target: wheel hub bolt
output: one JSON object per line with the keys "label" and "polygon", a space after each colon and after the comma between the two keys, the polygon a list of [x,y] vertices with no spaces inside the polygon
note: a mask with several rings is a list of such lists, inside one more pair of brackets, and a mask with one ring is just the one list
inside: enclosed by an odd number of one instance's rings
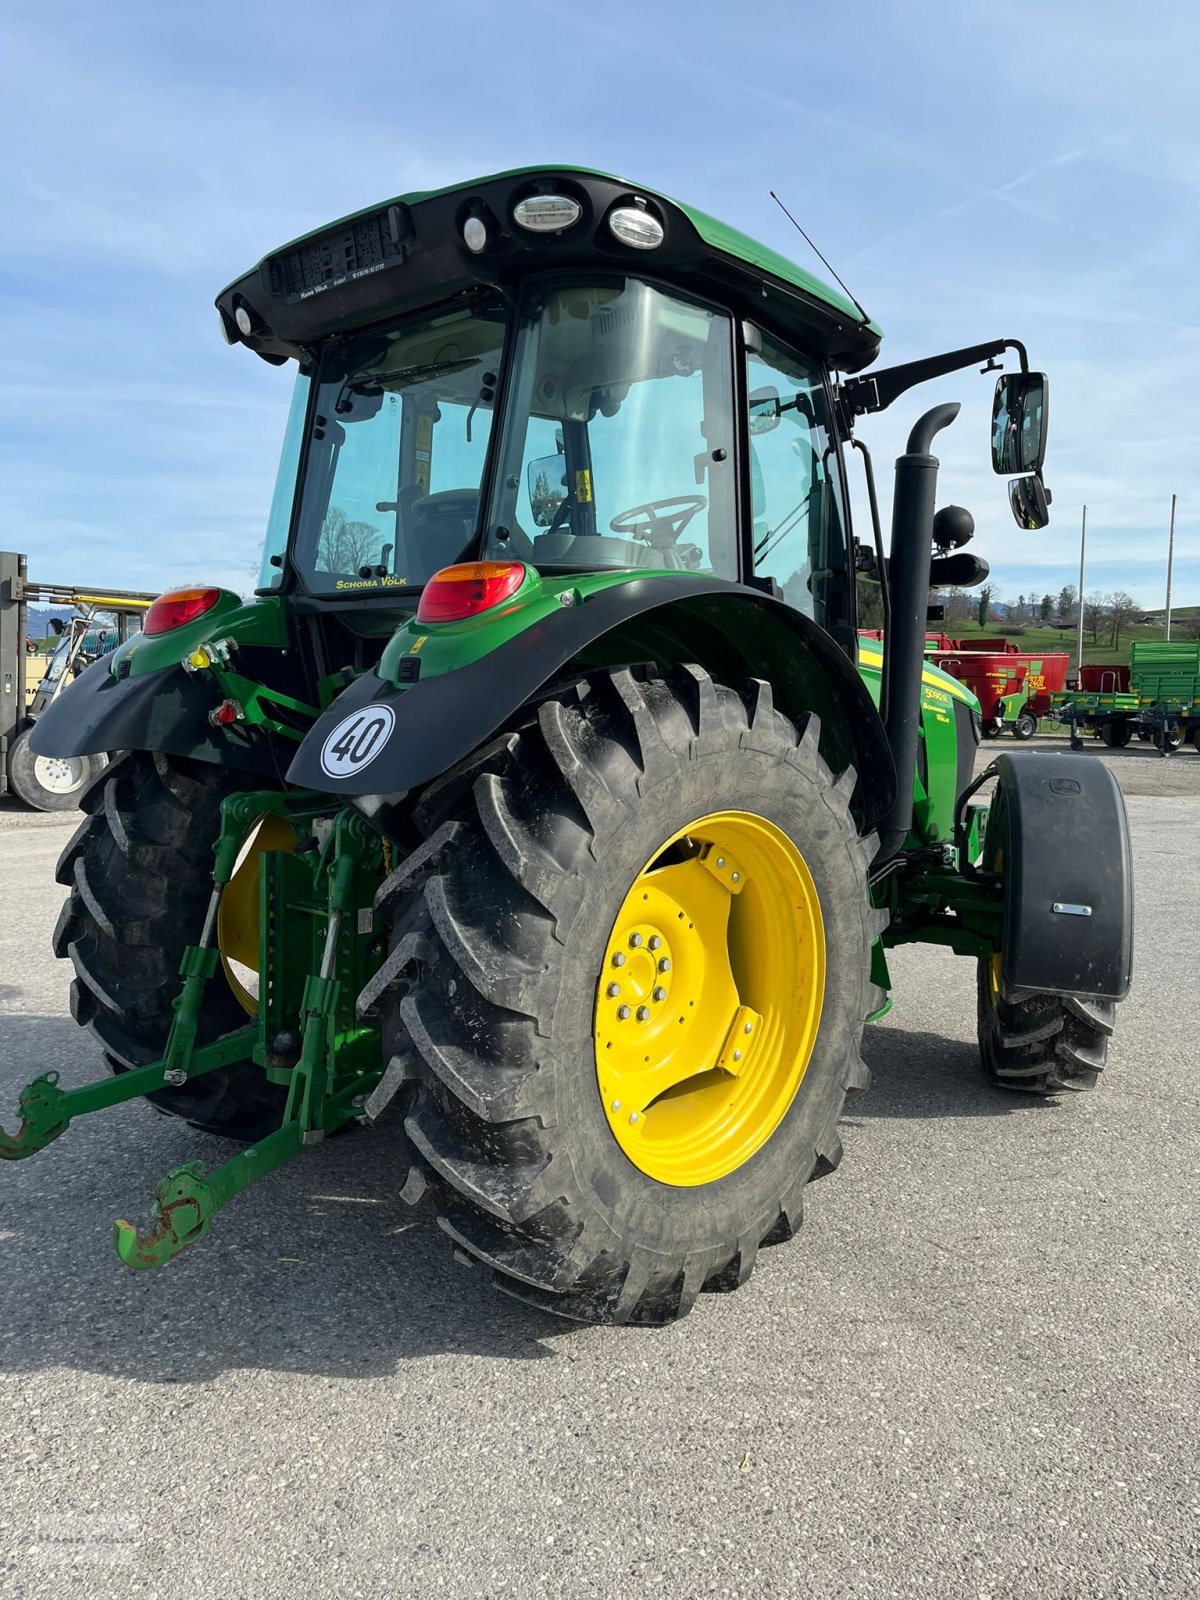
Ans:
{"label": "wheel hub bolt", "polygon": [[718,857],[716,863],[716,864],[719,869],[723,869],[725,865],[725,857]]}
{"label": "wheel hub bolt", "polygon": [[639,1022],[643,1022],[649,1019],[650,1015],[649,1007],[643,1005],[638,1007],[636,1015]]}
{"label": "wheel hub bolt", "polygon": [[622,1103],[619,1099],[612,1101],[612,1110],[614,1113],[620,1111]]}
{"label": "wheel hub bolt", "polygon": [[671,961],[667,958],[661,958],[658,964],[659,971],[665,973],[671,971]]}
{"label": "wheel hub bolt", "polygon": [[740,1061],[742,1058],[742,1050],[735,1050],[733,1053],[733,1057],[734,1061]]}
{"label": "wheel hub bolt", "polygon": [[639,1114],[635,1111],[630,1114],[629,1120],[630,1124],[636,1124],[639,1120]]}
{"label": "wheel hub bolt", "polygon": [[612,965],[619,968],[625,964],[626,958],[623,952],[616,952],[612,958]]}
{"label": "wheel hub bolt", "polygon": [[629,939],[629,943],[632,948],[639,948],[643,943],[643,939],[640,933],[634,932]]}
{"label": "wheel hub bolt", "polygon": [[732,880],[735,884],[740,881],[740,874],[736,871],[732,873]]}
{"label": "wheel hub bolt", "polygon": [[619,1020],[627,1020],[631,1014],[631,1008],[627,1005],[623,1004],[618,1008],[617,1015]]}
{"label": "wheel hub bolt", "polygon": [[663,1001],[666,997],[666,992],[665,988],[661,986],[657,986],[653,991],[653,999],[657,1002]]}
{"label": "wheel hub bolt", "polygon": [[744,1027],[744,1031],[747,1036],[753,1033],[753,1026],[751,1023],[747,1022]]}
{"label": "wheel hub bolt", "polygon": [[648,948],[652,951],[658,950],[662,944],[662,940],[660,936],[656,935],[652,935],[648,941]]}
{"label": "wheel hub bolt", "polygon": [[610,998],[620,995],[620,984],[611,981],[607,987],[607,993]]}

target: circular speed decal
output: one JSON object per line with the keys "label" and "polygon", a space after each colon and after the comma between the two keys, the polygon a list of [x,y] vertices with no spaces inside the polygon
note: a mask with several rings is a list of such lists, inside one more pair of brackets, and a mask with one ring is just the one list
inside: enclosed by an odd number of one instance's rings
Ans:
{"label": "circular speed decal", "polygon": [[369,764],[382,751],[395,726],[395,714],[390,706],[376,703],[344,718],[328,735],[321,749],[320,764],[326,775],[336,779],[354,776]]}

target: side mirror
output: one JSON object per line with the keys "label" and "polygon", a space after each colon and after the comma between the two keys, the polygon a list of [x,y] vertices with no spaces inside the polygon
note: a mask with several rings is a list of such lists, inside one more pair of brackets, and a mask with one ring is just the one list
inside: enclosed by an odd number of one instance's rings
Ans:
{"label": "side mirror", "polygon": [[993,470],[1000,475],[1039,473],[1044,461],[1048,404],[1048,382],[1045,374],[1021,372],[1002,375],[997,381],[993,406],[992,429]]}
{"label": "side mirror", "polygon": [[565,455],[554,455],[532,460],[527,466],[527,486],[534,525],[541,528],[550,527],[559,508],[567,498]]}
{"label": "side mirror", "polygon": [[1047,494],[1039,474],[1034,474],[1012,480],[1008,487],[1010,506],[1016,523],[1021,527],[1030,531],[1041,529],[1048,525],[1049,518]]}
{"label": "side mirror", "polygon": [[780,397],[778,391],[770,386],[753,391],[749,398],[749,431],[752,436],[757,436],[771,432],[779,426],[781,415]]}

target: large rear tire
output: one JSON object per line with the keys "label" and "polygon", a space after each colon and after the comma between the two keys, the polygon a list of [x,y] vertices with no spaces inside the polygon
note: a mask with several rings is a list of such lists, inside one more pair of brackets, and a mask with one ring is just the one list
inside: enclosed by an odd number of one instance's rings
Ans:
{"label": "large rear tire", "polygon": [[[876,841],[860,837],[850,811],[855,772],[832,775],[819,753],[816,717],[799,730],[773,709],[769,685],[755,681],[738,693],[691,666],[660,677],[627,670],[595,677],[542,704],[533,717],[430,788],[415,813],[427,840],[382,886],[376,910],[392,927],[391,955],[360,998],[363,1015],[380,1017],[415,1157],[403,1195],[414,1203],[425,1194],[461,1255],[488,1266],[498,1287],[548,1310],[585,1321],[663,1323],[687,1314],[699,1290],[733,1290],[749,1278],[759,1247],[790,1238],[800,1221],[803,1185],[839,1164],[842,1103],[869,1081],[859,1053],[864,1019],[884,998],[869,980],[871,946],[887,918],[869,905],[867,872]],[[724,1022],[700,1014],[721,993]]]}
{"label": "large rear tire", "polygon": [[[71,987],[71,1012],[101,1043],[109,1069],[117,1074],[162,1056],[180,987],[179,966],[185,946],[198,938],[212,887],[212,850],[218,834],[221,801],[229,794],[254,785],[254,780],[215,765],[132,751],[109,765],[81,798],[87,817],[60,857],[56,877],[71,889],[54,934],[55,954],[72,960],[76,975]],[[268,1082],[262,1070],[249,1060],[212,1071],[182,1088],[162,1090],[147,1097],[159,1110],[184,1118],[202,1130],[250,1142],[279,1127],[285,1091]],[[246,1024],[246,1014],[220,968],[206,987],[196,1042],[206,1044]]]}
{"label": "large rear tire", "polygon": [[1102,743],[1107,747],[1117,749],[1126,747],[1130,742],[1132,735],[1132,726],[1126,719],[1114,719],[1100,723],[1099,734]]}

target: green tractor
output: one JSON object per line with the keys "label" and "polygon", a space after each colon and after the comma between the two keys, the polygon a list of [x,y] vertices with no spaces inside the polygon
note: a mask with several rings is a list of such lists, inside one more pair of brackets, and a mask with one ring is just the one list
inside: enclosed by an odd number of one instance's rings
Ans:
{"label": "green tractor", "polygon": [[[298,372],[257,592],[250,603],[214,586],[162,595],[138,637],[89,669],[38,723],[33,746],[48,755],[122,750],[92,786],[58,874],[70,890],[54,944],[73,964],[72,1013],[99,1040],[112,1076],[67,1090],[49,1073],[22,1091],[20,1131],[0,1136],[0,1155],[31,1155],[84,1113],[137,1097],[248,1148],[211,1173],[191,1163],[162,1180],[147,1229],[116,1223],[116,1250],[132,1268],[160,1265],[207,1233],[215,1212],[248,1184],[350,1122],[391,1121],[403,1198],[430,1209],[464,1261],[484,1264],[502,1290],[564,1316],[600,1322],[664,1323],[687,1313],[699,1291],[740,1287],[763,1247],[792,1237],[807,1183],[838,1166],[843,1102],[867,1087],[862,1030],[889,1007],[888,947],[917,940],[949,947],[977,963],[980,1049],[995,1082],[1046,1096],[1094,1083],[1132,970],[1130,854],[1122,799],[1106,768],[1061,753],[999,755],[991,808],[974,803],[978,702],[922,658],[930,583],[978,581],[968,512],[936,505],[934,438],[959,408],[942,404],[917,420],[896,469],[891,545],[885,557],[869,456],[851,428],[923,379],[1016,356],[997,383],[991,449],[1019,522],[1041,528],[1046,382],[1007,339],[872,373],[881,333],[852,300],[704,214],[612,176],[555,167],[511,172],[388,202],[285,245],[217,298],[225,339]],[[849,446],[862,450],[874,528],[854,541],[846,479]],[[859,649],[856,587],[875,584],[886,636]]]}

